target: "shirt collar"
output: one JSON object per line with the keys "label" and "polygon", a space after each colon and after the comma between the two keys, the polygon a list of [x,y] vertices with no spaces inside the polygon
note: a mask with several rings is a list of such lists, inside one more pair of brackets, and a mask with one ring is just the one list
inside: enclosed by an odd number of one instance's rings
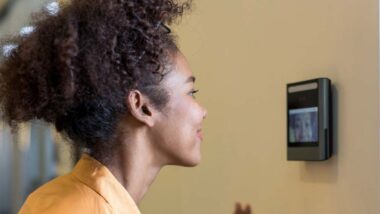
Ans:
{"label": "shirt collar", "polygon": [[86,154],[83,154],[81,158],[72,171],[73,175],[100,195],[109,203],[111,207],[119,213],[131,212],[134,214],[141,214],[137,206],[132,198],[126,190],[118,181],[108,169],[98,161]]}

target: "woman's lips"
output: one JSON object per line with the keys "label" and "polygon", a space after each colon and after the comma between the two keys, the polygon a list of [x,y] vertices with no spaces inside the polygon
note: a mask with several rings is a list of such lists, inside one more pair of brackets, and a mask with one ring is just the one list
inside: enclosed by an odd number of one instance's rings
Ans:
{"label": "woman's lips", "polygon": [[197,132],[197,136],[202,142],[203,140],[203,135],[202,130],[198,130]]}

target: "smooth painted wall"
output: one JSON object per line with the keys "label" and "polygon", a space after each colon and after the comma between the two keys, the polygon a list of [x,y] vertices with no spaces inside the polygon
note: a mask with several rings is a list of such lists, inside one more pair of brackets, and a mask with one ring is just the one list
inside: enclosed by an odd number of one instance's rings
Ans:
{"label": "smooth painted wall", "polygon": [[[202,146],[203,161],[197,168],[168,167],[163,170],[141,204],[142,213],[219,214],[233,213],[235,201],[252,204],[253,214],[380,214],[379,94],[378,57],[378,0],[322,0],[318,1],[300,0],[196,0],[193,12],[183,20],[177,31],[181,48],[187,57],[197,78],[196,85],[200,90],[197,100],[207,107],[209,113],[204,125],[205,139]],[[286,160],[286,83],[326,76],[331,79],[335,87],[336,153],[332,159],[324,162],[290,162]]]}

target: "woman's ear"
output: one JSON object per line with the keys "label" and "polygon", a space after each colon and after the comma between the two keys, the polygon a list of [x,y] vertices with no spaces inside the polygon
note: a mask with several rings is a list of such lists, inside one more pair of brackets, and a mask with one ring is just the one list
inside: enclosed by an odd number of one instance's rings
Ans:
{"label": "woman's ear", "polygon": [[130,91],[127,97],[127,104],[131,115],[137,120],[151,127],[154,125],[154,119],[153,114],[154,108],[147,97],[142,94],[139,90],[134,90]]}

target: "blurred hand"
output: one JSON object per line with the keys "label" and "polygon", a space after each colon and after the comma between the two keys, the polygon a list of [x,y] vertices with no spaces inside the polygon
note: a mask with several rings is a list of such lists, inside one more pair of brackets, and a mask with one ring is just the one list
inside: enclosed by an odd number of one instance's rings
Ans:
{"label": "blurred hand", "polygon": [[253,214],[251,213],[251,209],[250,205],[248,205],[243,209],[240,203],[236,203],[235,210],[234,214]]}

